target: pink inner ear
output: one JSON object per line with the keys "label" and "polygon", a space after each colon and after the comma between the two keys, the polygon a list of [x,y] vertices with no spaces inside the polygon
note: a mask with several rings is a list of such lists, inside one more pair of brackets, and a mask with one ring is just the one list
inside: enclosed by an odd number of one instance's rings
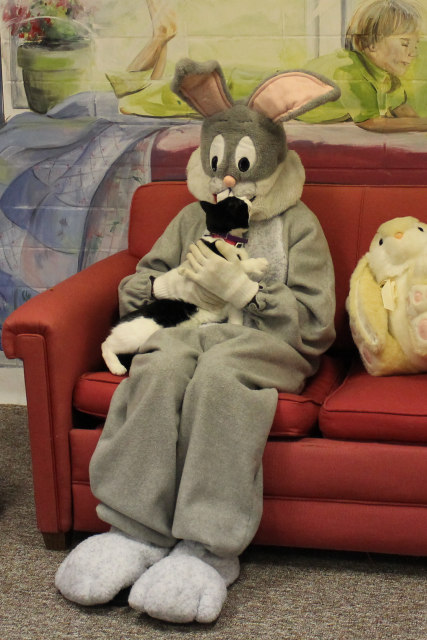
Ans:
{"label": "pink inner ear", "polygon": [[291,72],[275,76],[262,85],[252,97],[248,105],[251,108],[262,113],[275,122],[297,110],[314,99],[331,91],[332,87],[324,83],[316,77],[307,75],[302,72]]}
{"label": "pink inner ear", "polygon": [[181,90],[184,95],[189,98],[195,107],[203,116],[208,117],[220,112],[230,109],[232,105],[226,97],[222,84],[220,76],[215,72],[207,74],[189,75],[185,77],[181,85]]}

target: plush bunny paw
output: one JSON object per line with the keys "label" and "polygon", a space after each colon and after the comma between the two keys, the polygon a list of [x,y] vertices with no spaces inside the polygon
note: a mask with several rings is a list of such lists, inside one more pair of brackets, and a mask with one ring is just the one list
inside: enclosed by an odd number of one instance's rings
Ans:
{"label": "plush bunny paw", "polygon": [[359,352],[365,367],[369,374],[373,374],[377,367],[378,363],[378,354],[373,351],[366,343],[362,345],[364,346],[359,347]]}
{"label": "plush bunny paw", "polygon": [[415,353],[423,357],[427,355],[427,311],[417,316],[412,320],[410,322],[410,335],[412,343]]}
{"label": "plush bunny paw", "polygon": [[427,311],[427,285],[419,284],[412,287],[409,293],[407,310],[408,312],[408,316],[413,319],[420,314]]}
{"label": "plush bunny paw", "polygon": [[144,612],[155,618],[171,622],[184,623],[196,620],[201,623],[213,622],[219,616],[227,594],[227,585],[234,581],[239,573],[239,558],[220,558],[206,551],[201,544],[182,540],[174,550],[171,555],[152,567],[134,584],[129,597],[130,606],[140,612]]}
{"label": "plush bunny paw", "polygon": [[141,576],[144,571],[167,555],[169,549],[138,541],[117,530],[93,536],[78,545],[61,564],[55,576],[55,585],[65,598],[82,605],[94,605],[109,602],[121,589],[131,585]]}
{"label": "plush bunny paw", "polygon": [[379,350],[376,344],[371,344],[364,340],[355,322],[350,320],[350,327],[353,339],[358,349],[366,370],[370,373],[374,370],[377,360],[377,354]]}
{"label": "plush bunny paw", "polygon": [[423,357],[427,355],[427,285],[423,284],[413,285],[409,293],[407,305],[407,314],[409,322],[409,331],[412,345],[415,353]]}

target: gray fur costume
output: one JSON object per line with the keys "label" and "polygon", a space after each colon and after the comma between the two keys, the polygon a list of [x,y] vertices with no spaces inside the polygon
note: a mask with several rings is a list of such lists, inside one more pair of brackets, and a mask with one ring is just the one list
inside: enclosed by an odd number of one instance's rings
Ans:
{"label": "gray fur costume", "polygon": [[[244,311],[244,324],[206,324],[197,328],[179,327],[158,330],[147,340],[133,360],[129,376],[116,389],[101,438],[90,464],[91,490],[100,501],[98,515],[113,526],[110,532],[85,540],[64,561],[56,574],[56,585],[65,597],[84,605],[106,603],[122,588],[133,584],[128,603],[137,610],[171,622],[210,622],[218,616],[226,596],[226,587],[239,576],[238,556],[251,541],[262,517],[262,457],[277,405],[278,391],[300,393],[307,378],[317,371],[321,355],[334,340],[334,279],[331,259],[323,232],[314,214],[300,201],[305,174],[297,154],[288,151],[281,122],[340,95],[327,79],[298,70],[279,73],[256,89],[246,104],[233,105],[217,63],[198,64],[186,59],[178,64],[173,90],[208,119],[203,124],[201,146],[191,157],[188,167],[188,188],[198,200],[242,198],[250,209],[248,253],[252,258],[267,258],[269,266],[260,284],[249,279],[239,266],[192,244],[205,232],[205,216],[198,201],[182,209],[147,256],[140,261],[135,274],[124,279],[119,288],[120,313],[124,315],[156,297],[167,297],[164,283],[172,283],[174,294],[184,284],[199,287]],[[191,269],[179,267],[189,254]]]}
{"label": "gray fur costume", "polygon": [[[304,184],[304,173],[297,154],[289,152],[281,172],[267,197],[262,220],[251,222],[247,249],[251,257],[269,256],[270,267],[256,297],[245,307],[245,327],[224,324],[203,326],[198,329],[172,328],[158,331],[145,343],[141,354],[134,357],[129,379],[122,382],[115,394],[103,432],[90,466],[92,491],[102,503],[98,508],[100,518],[137,538],[170,547],[180,539],[197,540],[219,556],[232,556],[241,553],[254,536],[262,513],[262,481],[261,458],[277,405],[277,390],[299,394],[306,378],[316,372],[320,356],[333,341],[334,289],[333,271],[328,247],[317,219],[298,198]],[[137,273],[124,279],[119,287],[120,313],[132,312],[144,299],[151,300],[151,277],[176,267],[184,260],[189,248],[205,231],[204,214],[198,202],[184,208],[172,222],[152,250],[137,266]],[[268,199],[275,204],[271,219],[266,212]],[[292,186],[290,193],[281,187],[287,179]]]}

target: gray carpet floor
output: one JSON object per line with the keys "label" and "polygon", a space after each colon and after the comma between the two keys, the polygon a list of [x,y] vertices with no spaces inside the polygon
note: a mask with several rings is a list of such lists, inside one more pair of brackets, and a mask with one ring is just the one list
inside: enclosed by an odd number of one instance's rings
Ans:
{"label": "gray carpet floor", "polygon": [[427,640],[427,559],[340,552],[275,548],[249,547],[243,555],[241,576],[231,588],[221,616],[215,623],[204,626],[198,624],[178,625],[167,624],[136,613],[128,607],[112,605],[86,608],[67,602],[56,590],[53,583],[55,571],[67,553],[46,551],[36,527],[32,492],[31,469],[25,407],[2,405],[0,413],[0,640],[129,640],[133,639],[156,640],[174,638],[209,640],[289,639],[296,640]]}

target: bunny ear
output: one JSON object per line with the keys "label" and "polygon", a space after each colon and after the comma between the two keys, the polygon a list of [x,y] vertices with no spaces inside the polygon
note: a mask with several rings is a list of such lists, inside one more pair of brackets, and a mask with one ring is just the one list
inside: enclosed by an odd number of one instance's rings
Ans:
{"label": "bunny ear", "polygon": [[316,107],[327,102],[337,100],[341,93],[337,85],[322,75],[302,70],[293,70],[279,73],[265,81],[258,87],[248,99],[247,106],[258,112],[262,113],[275,122],[280,120],[285,121],[295,118]]}
{"label": "bunny ear", "polygon": [[203,116],[208,117],[229,109],[235,104],[227,88],[225,80],[219,63],[215,61],[209,61],[203,64],[195,62],[189,59],[182,59],[177,64],[174,78],[171,84],[171,90],[189,105]]}

